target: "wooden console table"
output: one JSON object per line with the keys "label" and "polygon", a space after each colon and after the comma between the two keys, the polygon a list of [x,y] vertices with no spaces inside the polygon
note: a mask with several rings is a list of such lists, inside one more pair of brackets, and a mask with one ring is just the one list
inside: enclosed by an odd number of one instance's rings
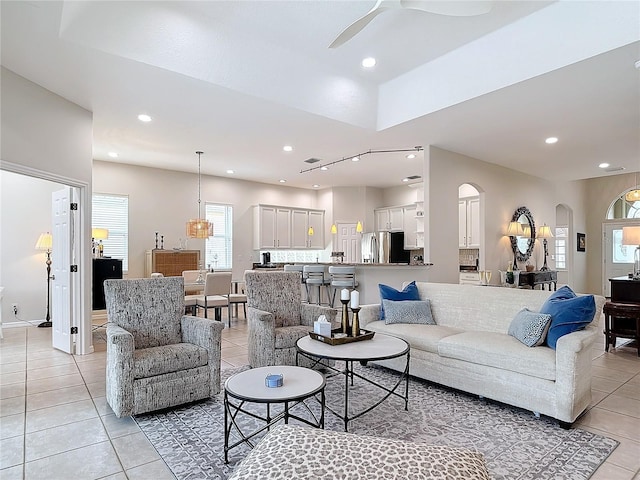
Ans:
{"label": "wooden console table", "polygon": [[638,348],[638,356],[640,356],[640,280],[634,280],[627,277],[616,277],[609,279],[611,286],[611,301],[606,303],[603,309],[605,316],[605,351],[608,351],[610,343],[615,347],[617,337],[634,339]]}
{"label": "wooden console table", "polygon": [[519,286],[529,286],[534,290],[536,285],[540,285],[543,291],[545,289],[545,285],[548,285],[550,292],[552,284],[554,292],[557,288],[557,271],[547,270],[543,271],[533,271],[529,272],[525,271],[520,271],[519,276]]}

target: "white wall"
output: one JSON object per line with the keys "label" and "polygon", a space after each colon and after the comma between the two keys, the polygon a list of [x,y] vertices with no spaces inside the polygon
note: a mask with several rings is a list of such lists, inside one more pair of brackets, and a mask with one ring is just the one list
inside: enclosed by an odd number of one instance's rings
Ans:
{"label": "white wall", "polygon": [[[4,322],[21,320],[26,321],[45,321],[47,288],[46,275],[46,253],[35,249],[35,245],[41,233],[51,231],[52,219],[52,210],[51,193],[62,189],[63,185],[9,172],[0,171],[0,216],[2,220],[0,230],[0,284],[5,287],[2,314]],[[13,316],[12,303],[17,303],[19,310],[17,317]]]}
{"label": "white wall", "polygon": [[[513,259],[509,238],[504,236],[507,225],[516,209],[521,206],[527,206],[532,213],[536,226],[543,223],[552,224],[555,220],[554,185],[547,181],[502,167],[431,146],[425,152],[425,205],[427,228],[425,251],[425,260],[435,263],[430,270],[430,281],[453,283],[458,283],[458,202],[459,186],[464,183],[474,185],[482,192],[483,204],[481,215],[481,223],[484,227],[482,242],[485,254],[484,269],[493,271],[492,283],[499,283],[498,270],[504,270]],[[537,267],[542,266],[542,255],[536,255]],[[535,245],[538,252],[541,246]],[[554,266],[551,261],[550,268]]]}
{"label": "white wall", "polygon": [[[180,238],[185,238],[185,226],[187,219],[197,216],[197,175],[195,174],[106,162],[95,161],[93,171],[93,188],[96,193],[129,195],[129,278],[144,277],[145,251],[154,248],[156,231],[163,235],[165,249],[178,246]],[[241,278],[244,271],[260,260],[257,251],[253,250],[253,206],[259,203],[303,208],[322,209],[326,202],[318,192],[310,190],[256,183],[233,179],[203,175],[201,183],[201,202],[225,203],[233,205],[233,230],[234,234],[233,271],[234,278]],[[189,249],[200,249],[204,256],[204,240],[188,239]],[[324,242],[329,243],[331,239],[328,230],[330,223],[326,218],[327,228]]]}
{"label": "white wall", "polygon": [[[91,207],[89,201],[91,192],[92,146],[92,113],[15,74],[4,68],[0,68],[1,79],[0,83],[2,103],[0,125],[2,170],[22,173],[84,188],[85,198],[79,199],[80,227],[82,234],[90,238]],[[78,340],[77,353],[88,353],[91,345],[91,277],[90,244],[86,241],[79,260],[80,279],[84,290],[80,305],[81,313],[82,335]],[[14,278],[6,278],[4,272],[15,271],[15,263],[21,261],[21,252],[11,252],[10,243],[1,242],[2,262],[0,266],[0,280],[5,287],[3,304],[12,304]],[[41,297],[41,281],[33,284],[32,302],[38,302]],[[42,276],[42,266],[28,260],[24,265],[34,266],[34,277]],[[25,190],[20,196],[10,198],[9,206],[25,199],[25,194],[31,194],[31,190]],[[35,232],[50,228],[50,216],[47,222],[43,221],[34,226]],[[37,239],[24,239],[26,246],[34,245]],[[44,211],[51,211],[49,194],[49,204],[42,207]],[[3,214],[2,222],[4,235],[5,218]],[[26,290],[20,290],[20,295],[27,295]]]}

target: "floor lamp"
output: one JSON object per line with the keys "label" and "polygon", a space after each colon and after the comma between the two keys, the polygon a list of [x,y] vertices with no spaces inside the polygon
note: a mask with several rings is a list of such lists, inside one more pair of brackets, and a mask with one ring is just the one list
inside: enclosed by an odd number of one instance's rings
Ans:
{"label": "floor lamp", "polygon": [[47,268],[47,304],[46,317],[45,321],[39,324],[38,327],[52,327],[52,323],[50,320],[50,292],[51,270],[51,264],[52,236],[49,232],[40,234],[35,248],[38,250],[46,251],[47,258],[46,262]]}

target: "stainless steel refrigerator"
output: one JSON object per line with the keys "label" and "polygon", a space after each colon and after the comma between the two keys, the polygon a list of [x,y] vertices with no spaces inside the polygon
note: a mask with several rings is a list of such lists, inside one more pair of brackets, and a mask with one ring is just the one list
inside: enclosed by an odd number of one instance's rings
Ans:
{"label": "stainless steel refrigerator", "polygon": [[409,263],[410,257],[410,251],[404,249],[404,232],[395,232],[381,231],[379,232],[371,232],[363,234],[361,248],[363,263]]}

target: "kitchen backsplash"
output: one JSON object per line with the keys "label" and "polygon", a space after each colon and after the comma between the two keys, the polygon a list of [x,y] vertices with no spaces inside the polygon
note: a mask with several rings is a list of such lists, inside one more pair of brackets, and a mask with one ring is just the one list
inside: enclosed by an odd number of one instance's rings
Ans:
{"label": "kitchen backsplash", "polygon": [[479,257],[479,249],[459,249],[459,265],[475,266]]}

